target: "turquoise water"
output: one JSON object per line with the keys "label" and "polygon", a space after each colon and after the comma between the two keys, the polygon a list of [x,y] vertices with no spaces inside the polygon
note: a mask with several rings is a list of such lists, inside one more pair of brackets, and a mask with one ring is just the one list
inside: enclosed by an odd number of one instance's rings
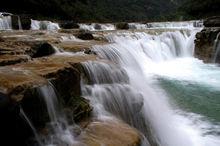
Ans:
{"label": "turquoise water", "polygon": [[202,115],[207,118],[212,122],[216,123],[220,122],[220,89],[218,90],[208,86],[196,83],[194,83],[187,81],[171,80],[163,78],[159,79],[160,84],[167,92],[175,105],[188,112],[191,112]]}

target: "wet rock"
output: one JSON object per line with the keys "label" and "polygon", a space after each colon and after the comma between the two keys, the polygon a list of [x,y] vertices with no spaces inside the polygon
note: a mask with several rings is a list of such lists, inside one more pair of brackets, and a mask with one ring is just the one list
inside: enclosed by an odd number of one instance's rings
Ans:
{"label": "wet rock", "polygon": [[35,58],[47,56],[54,54],[56,52],[53,46],[50,44],[46,42],[38,42],[40,43],[36,43],[33,45],[32,46],[31,52],[28,54],[32,57]]}
{"label": "wet rock", "polygon": [[77,36],[79,39],[86,40],[93,40],[94,38],[91,32],[87,31],[83,31],[83,30],[78,33],[80,34],[77,34]]}
{"label": "wet rock", "polygon": [[61,28],[66,29],[78,29],[80,26],[76,23],[72,21],[63,21],[65,22],[61,22],[59,23]]}
{"label": "wet rock", "polygon": [[74,121],[77,122],[82,121],[80,120],[85,119],[89,118],[90,114],[92,110],[92,108],[89,103],[89,100],[86,99],[82,97],[72,97],[68,102],[67,107],[68,105],[69,112],[72,114],[69,116],[73,117]]}
{"label": "wet rock", "polygon": [[117,23],[116,26],[117,29],[120,29],[125,30],[129,29],[129,24],[125,22],[120,22],[122,23]]}
{"label": "wet rock", "polygon": [[[213,61],[215,54],[216,51],[214,47],[214,42],[216,38],[218,33],[220,32],[220,28],[213,28],[209,27],[211,28],[204,28],[200,33],[199,31],[196,35],[195,46],[195,57],[196,57],[202,60],[207,63],[213,62]],[[220,62],[220,59],[219,61],[216,62]]]}
{"label": "wet rock", "polygon": [[204,26],[207,27],[220,27],[220,16],[214,16],[209,18],[208,18],[204,20]]}
{"label": "wet rock", "polygon": [[137,130],[133,128],[128,125],[118,121],[107,121],[103,122],[99,121],[97,121],[89,124],[85,130],[81,135],[80,138],[82,142],[83,143],[89,146],[100,146],[104,145],[111,146],[139,146],[141,142],[141,139],[139,134]]}

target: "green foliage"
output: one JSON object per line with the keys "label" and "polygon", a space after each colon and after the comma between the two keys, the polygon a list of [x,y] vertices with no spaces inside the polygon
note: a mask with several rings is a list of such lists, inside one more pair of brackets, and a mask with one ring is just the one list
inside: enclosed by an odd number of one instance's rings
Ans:
{"label": "green foliage", "polygon": [[53,19],[74,20],[78,22],[106,22],[139,21],[153,21],[176,20],[198,18],[219,14],[220,0],[18,0],[16,1],[12,0],[8,0],[3,3],[0,6],[1,11],[6,11],[18,14],[29,14],[33,17],[40,19],[47,18]]}

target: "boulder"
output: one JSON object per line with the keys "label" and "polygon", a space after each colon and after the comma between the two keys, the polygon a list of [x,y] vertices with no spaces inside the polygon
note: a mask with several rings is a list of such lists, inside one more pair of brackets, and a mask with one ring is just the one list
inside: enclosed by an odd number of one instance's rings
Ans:
{"label": "boulder", "polygon": [[29,55],[33,58],[35,58],[47,56],[54,54],[56,52],[53,46],[50,44],[46,42],[38,42],[31,44],[32,45],[31,50],[29,53]]}
{"label": "boulder", "polygon": [[204,20],[204,26],[207,27],[220,27],[220,16],[212,16],[214,17],[210,17]]}
{"label": "boulder", "polygon": [[87,145],[88,146],[104,146],[102,145],[109,146],[139,146],[141,143],[141,138],[139,132],[135,129],[124,123],[119,121],[104,121],[106,122],[98,121],[94,121],[96,122],[91,122],[85,129],[80,136],[80,142]]}
{"label": "boulder", "polygon": [[120,22],[122,23],[117,23],[116,26],[117,29],[128,30],[129,28],[129,24],[125,22]]}

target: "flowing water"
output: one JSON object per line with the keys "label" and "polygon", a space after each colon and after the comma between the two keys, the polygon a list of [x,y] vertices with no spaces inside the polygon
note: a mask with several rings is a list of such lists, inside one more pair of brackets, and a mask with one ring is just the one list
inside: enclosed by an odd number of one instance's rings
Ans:
{"label": "flowing water", "polygon": [[31,29],[34,30],[45,30],[54,31],[60,29],[59,25],[57,24],[59,23],[54,23],[50,21],[45,21],[31,20]]}
{"label": "flowing water", "polygon": [[125,33],[107,34],[106,37],[111,43],[110,45],[92,47],[93,49],[103,61],[101,62],[87,62],[83,63],[87,75],[90,80],[82,85],[82,92],[85,97],[91,100],[91,103],[94,107],[94,116],[103,119],[111,117],[116,117],[123,120],[132,126],[136,127],[145,136],[148,141],[142,145],[177,146],[220,146],[220,81],[220,69],[214,64],[205,64],[201,61],[193,57],[194,49],[194,41],[196,32],[200,29],[189,29],[189,31],[181,30],[170,32],[165,32],[159,35],[149,35],[145,33]]}
{"label": "flowing water", "polygon": [[80,28],[80,29],[92,31],[102,31],[111,30],[115,30],[116,29],[114,25],[112,24],[103,24],[94,23],[90,24],[79,24]]}
{"label": "flowing water", "polygon": [[11,30],[12,28],[12,23],[11,16],[1,16],[0,14],[0,30]]}
{"label": "flowing water", "polygon": [[50,119],[50,122],[48,126],[49,132],[49,137],[46,137],[44,141],[44,145],[51,146],[70,145],[76,144],[76,143],[74,136],[73,137],[74,129],[73,125],[69,125],[66,118],[64,113],[62,110],[58,101],[57,95],[54,88],[52,84],[51,83],[49,84],[39,88],[39,92],[40,96],[44,98],[47,108]]}

